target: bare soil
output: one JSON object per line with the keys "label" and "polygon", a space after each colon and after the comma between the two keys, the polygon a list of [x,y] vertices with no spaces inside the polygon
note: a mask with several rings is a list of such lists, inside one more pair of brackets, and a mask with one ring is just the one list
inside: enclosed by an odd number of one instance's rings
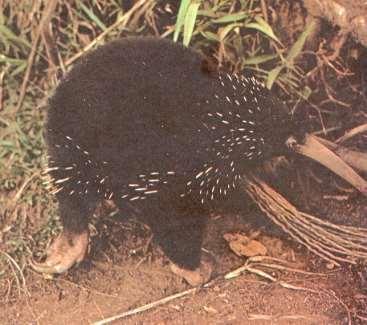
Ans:
{"label": "bare soil", "polygon": [[[362,265],[337,267],[329,265],[290,240],[263,217],[254,205],[247,201],[235,207],[231,206],[220,213],[212,216],[207,232],[204,247],[216,259],[216,269],[214,279],[209,285],[192,294],[144,312],[113,322],[117,324],[328,324],[365,324],[367,317],[367,271]],[[18,293],[16,285],[3,281],[0,290],[4,294],[0,302],[0,308],[2,316],[1,324],[89,324],[191,288],[187,284],[170,272],[168,262],[151,239],[150,230],[121,214],[97,219],[88,259],[67,273],[49,280],[29,269],[25,269],[27,294],[22,290]],[[224,280],[223,275],[245,263],[245,258],[236,256],[223,238],[224,233],[241,231],[249,235],[260,230],[260,234],[256,239],[268,249],[268,255],[289,261],[294,268],[323,274],[308,275],[270,268],[260,268],[266,273],[276,278],[276,283],[256,274],[245,273],[231,280]],[[323,198],[322,192],[317,194],[317,204],[327,207],[329,216],[343,215],[361,221],[366,206],[363,198],[348,197],[341,201],[339,196]],[[300,287],[296,289],[282,287],[282,283]],[[316,200],[311,198],[307,201],[314,207]]]}

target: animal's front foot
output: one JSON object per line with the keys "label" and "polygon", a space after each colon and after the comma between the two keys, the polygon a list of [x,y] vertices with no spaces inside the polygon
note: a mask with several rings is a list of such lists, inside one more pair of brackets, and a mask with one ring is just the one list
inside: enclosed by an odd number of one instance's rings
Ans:
{"label": "animal's front foot", "polygon": [[171,267],[171,271],[180,277],[184,278],[191,286],[195,286],[202,285],[206,283],[210,280],[213,270],[213,266],[214,262],[212,258],[208,256],[203,255],[199,266],[195,270],[191,270],[183,268],[174,263],[171,262],[170,269]]}
{"label": "animal's front foot", "polygon": [[40,263],[33,260],[29,261],[31,266],[37,272],[49,274],[58,274],[66,271],[76,264],[82,261],[87,253],[89,238],[89,233],[87,230],[78,234],[69,232],[64,230],[54,241],[48,249],[47,252],[47,256],[45,261]]}

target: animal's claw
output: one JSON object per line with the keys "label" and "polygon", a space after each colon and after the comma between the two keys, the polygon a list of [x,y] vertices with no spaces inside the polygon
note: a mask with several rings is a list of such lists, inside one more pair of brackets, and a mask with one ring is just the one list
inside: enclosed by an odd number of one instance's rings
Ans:
{"label": "animal's claw", "polygon": [[190,285],[195,286],[202,285],[206,283],[210,280],[213,270],[213,266],[214,262],[213,258],[210,257],[203,254],[199,267],[194,270],[185,269],[172,262],[170,266],[172,272],[181,277],[185,279]]}
{"label": "animal's claw", "polygon": [[89,237],[88,231],[78,234],[76,234],[64,231],[56,238],[47,251],[47,259],[43,262],[37,262],[32,259],[28,260],[30,265],[36,272],[47,274],[59,274],[64,272],[71,268],[75,264],[81,262],[84,258],[87,252]]}

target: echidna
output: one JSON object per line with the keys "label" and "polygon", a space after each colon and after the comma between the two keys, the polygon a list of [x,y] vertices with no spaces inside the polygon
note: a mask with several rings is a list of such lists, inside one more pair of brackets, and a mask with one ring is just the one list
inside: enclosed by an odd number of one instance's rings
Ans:
{"label": "echidna", "polygon": [[173,270],[183,275],[192,284],[207,280],[210,273],[200,277],[192,277],[190,272],[200,269],[201,246],[203,233],[212,201],[225,200],[235,188],[242,174],[282,150],[285,141],[291,133],[292,121],[280,102],[256,78],[208,71],[202,57],[197,52],[167,40],[151,38],[128,38],[104,45],[82,58],[60,83],[49,102],[48,119],[46,125],[46,136],[50,158],[48,171],[53,179],[54,192],[57,198],[64,230],[52,246],[44,266],[38,265],[40,270],[53,273],[63,272],[84,257],[88,242],[88,219],[99,201],[103,199],[111,199],[120,207],[129,202],[141,210],[140,218],[150,226],[157,242],[174,265]]}

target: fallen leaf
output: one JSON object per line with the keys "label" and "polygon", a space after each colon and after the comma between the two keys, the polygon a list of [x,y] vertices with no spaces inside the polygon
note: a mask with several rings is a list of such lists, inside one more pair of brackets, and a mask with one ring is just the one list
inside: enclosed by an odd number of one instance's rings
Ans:
{"label": "fallen leaf", "polygon": [[228,243],[231,249],[236,255],[250,257],[260,255],[266,255],[267,251],[266,247],[260,242],[256,240],[250,238],[243,234],[239,233],[228,233],[223,236]]}

